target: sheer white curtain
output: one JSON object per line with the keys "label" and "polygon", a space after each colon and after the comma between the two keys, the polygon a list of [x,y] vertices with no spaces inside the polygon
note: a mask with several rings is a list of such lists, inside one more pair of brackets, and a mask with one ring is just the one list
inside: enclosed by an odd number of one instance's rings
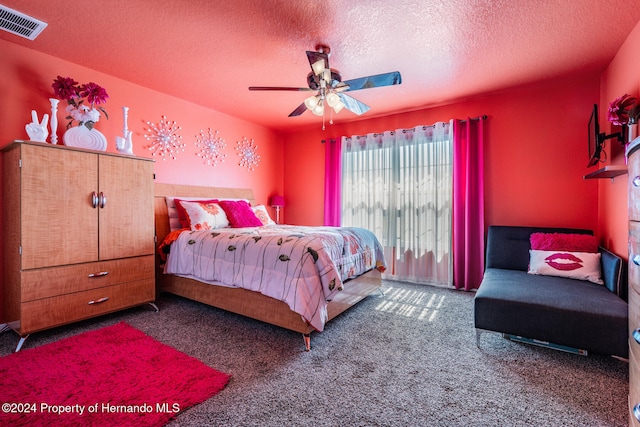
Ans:
{"label": "sheer white curtain", "polygon": [[451,251],[452,243],[452,125],[440,122],[434,125],[347,138],[342,137],[342,218],[341,225],[367,228],[374,232],[384,246],[388,267],[385,278],[423,282],[450,286],[452,282]]}

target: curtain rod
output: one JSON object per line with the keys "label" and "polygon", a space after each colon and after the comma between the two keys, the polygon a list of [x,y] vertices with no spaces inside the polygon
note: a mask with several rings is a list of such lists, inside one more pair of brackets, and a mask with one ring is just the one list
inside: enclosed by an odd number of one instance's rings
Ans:
{"label": "curtain rod", "polygon": [[[486,120],[488,117],[487,115],[483,115],[481,116],[469,118],[469,120],[474,121]],[[366,135],[356,135],[349,137],[350,138],[359,138],[366,137]],[[434,125],[424,126],[422,126],[423,130],[427,129],[429,127],[435,127],[435,123]],[[384,134],[380,133],[375,133],[372,135],[377,136],[381,136]],[[412,130],[412,128],[410,129],[402,129],[400,130],[404,132]],[[321,142],[323,145],[326,141],[327,140],[323,139],[322,138]],[[467,120],[460,120],[460,123],[466,123]],[[337,139],[333,138],[328,141],[330,141],[335,142],[336,140]]]}
{"label": "curtain rod", "polygon": [[[487,115],[483,115],[481,116],[469,118],[469,120],[473,121],[477,121],[489,119]],[[461,123],[466,123],[466,120],[460,120]]]}

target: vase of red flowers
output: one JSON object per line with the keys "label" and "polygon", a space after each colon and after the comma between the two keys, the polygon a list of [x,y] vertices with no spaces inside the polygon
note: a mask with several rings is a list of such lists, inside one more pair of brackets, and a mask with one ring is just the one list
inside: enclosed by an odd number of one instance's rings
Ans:
{"label": "vase of red flowers", "polygon": [[607,114],[608,121],[615,125],[622,126],[625,131],[626,136],[625,153],[625,161],[626,159],[626,154],[631,146],[640,143],[640,139],[638,136],[638,123],[640,119],[640,106],[638,102],[638,99],[627,94],[625,94],[611,102]]}
{"label": "vase of red flowers", "polygon": [[[108,114],[102,106],[108,98],[107,90],[92,82],[81,85],[71,78],[58,76],[53,82],[52,87],[57,98],[68,101],[65,110],[67,114],[67,130],[63,136],[64,145],[105,151],[107,147],[106,137],[94,127],[103,114],[108,120]],[[74,121],[77,121],[77,126],[73,126]]]}

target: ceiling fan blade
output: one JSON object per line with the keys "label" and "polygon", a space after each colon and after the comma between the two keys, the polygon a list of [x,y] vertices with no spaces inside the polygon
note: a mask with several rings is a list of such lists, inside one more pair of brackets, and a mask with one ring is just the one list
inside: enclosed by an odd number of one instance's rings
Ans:
{"label": "ceiling fan blade", "polygon": [[364,89],[385,86],[401,84],[402,80],[399,72],[393,72],[375,75],[359,78],[343,81],[342,83],[349,86],[348,92],[349,91]]}
{"label": "ceiling fan blade", "polygon": [[292,117],[301,115],[303,113],[307,110],[307,108],[304,102],[299,106],[296,109],[290,113],[288,117]]}
{"label": "ceiling fan blade", "polygon": [[333,91],[337,93],[338,92],[344,92],[350,90],[350,86],[343,82],[339,82],[334,80],[331,84],[332,88]]}
{"label": "ceiling fan blade", "polygon": [[370,108],[369,106],[361,102],[350,96],[343,93],[337,93],[344,105],[346,109],[352,112],[357,115],[365,114]]}
{"label": "ceiling fan blade", "polygon": [[248,88],[251,91],[311,91],[313,90],[309,88],[287,87],[268,87],[252,86]]}
{"label": "ceiling fan blade", "polygon": [[322,70],[329,69],[329,61],[327,53],[311,51],[306,51],[307,57],[313,73],[315,75],[319,75],[318,68],[314,68],[314,64],[315,64],[319,61],[324,61],[324,66]]}

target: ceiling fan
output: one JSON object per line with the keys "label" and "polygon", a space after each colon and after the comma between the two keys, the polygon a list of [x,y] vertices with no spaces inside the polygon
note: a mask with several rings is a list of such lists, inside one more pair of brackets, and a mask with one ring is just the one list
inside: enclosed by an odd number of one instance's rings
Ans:
{"label": "ceiling fan", "polygon": [[312,70],[307,76],[308,88],[292,87],[271,87],[251,86],[248,90],[257,91],[308,91],[316,93],[305,99],[303,103],[290,113],[289,117],[299,116],[307,110],[318,116],[324,116],[326,105],[337,113],[344,108],[359,116],[368,111],[370,107],[343,92],[401,84],[401,74],[397,71],[343,81],[339,72],[329,66],[330,47],[322,45],[318,45],[315,51],[307,51],[306,54]]}

